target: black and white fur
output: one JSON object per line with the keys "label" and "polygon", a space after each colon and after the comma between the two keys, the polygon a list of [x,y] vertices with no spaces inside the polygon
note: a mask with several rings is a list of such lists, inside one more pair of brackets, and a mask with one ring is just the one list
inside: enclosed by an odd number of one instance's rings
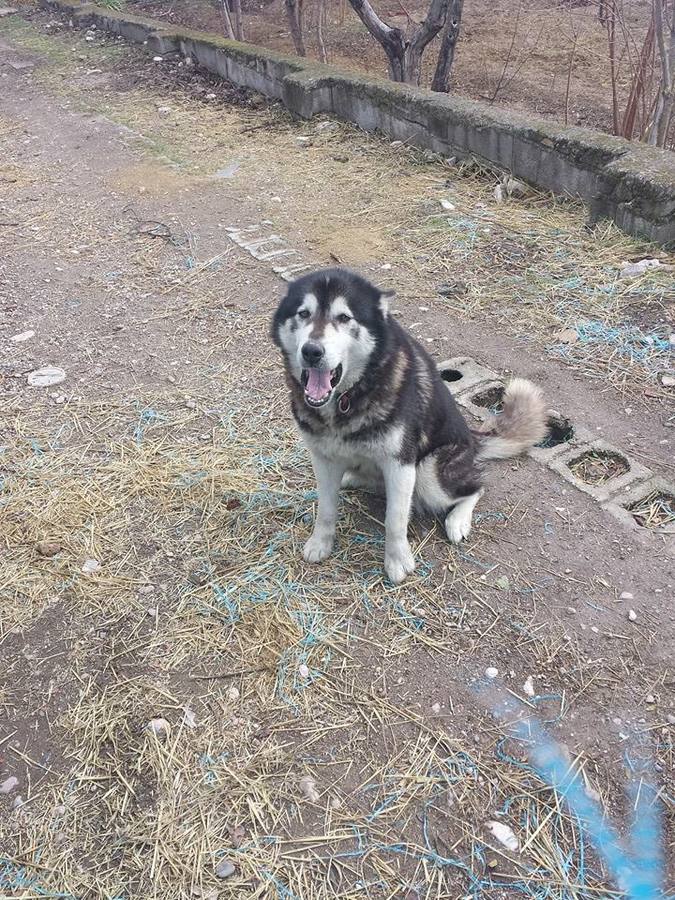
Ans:
{"label": "black and white fur", "polygon": [[340,487],[383,488],[386,495],[385,571],[393,583],[399,583],[416,568],[406,533],[412,504],[443,518],[448,539],[456,544],[469,536],[473,511],[481,495],[481,461],[511,457],[537,443],[546,434],[546,412],[540,389],[523,379],[513,379],[504,393],[504,408],[490,431],[478,432],[468,427],[428,353],[388,313],[389,295],[356,274],[339,268],[310,273],[291,283],[273,318],[272,335],[283,355],[294,417],[310,452],[318,486],[318,512],[313,532],[304,548],[305,560],[317,564],[329,556],[334,546]]}

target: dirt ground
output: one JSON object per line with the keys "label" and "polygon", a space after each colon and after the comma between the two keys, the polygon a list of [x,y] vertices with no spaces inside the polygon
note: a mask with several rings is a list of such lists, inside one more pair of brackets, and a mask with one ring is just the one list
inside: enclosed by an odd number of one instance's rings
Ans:
{"label": "dirt ground", "polygon": [[[397,590],[382,577],[382,504],[357,494],[346,495],[336,555],[321,568],[306,567],[299,551],[311,525],[315,500],[309,462],[292,429],[279,363],[267,337],[270,316],[284,288],[271,259],[256,259],[230,239],[227,227],[276,236],[303,264],[349,264],[398,292],[395,311],[439,360],[466,354],[497,371],[531,377],[577,429],[608,441],[672,485],[675,408],[661,374],[673,368],[672,258],[603,224],[587,228],[583,207],[538,195],[497,204],[491,172],[451,165],[328,120],[297,122],[262,99],[207,80],[175,60],[157,61],[118,41],[71,31],[41,13],[0,20],[0,896],[102,898],[457,898],[465,896],[575,898],[618,896],[617,886],[559,796],[537,777],[524,744],[495,711],[505,696],[544,722],[622,837],[633,819],[627,783],[642,781],[646,757],[662,803],[667,880],[673,890],[675,551],[672,529],[629,528],[534,457],[493,465],[469,543],[452,549],[432,521],[415,520],[411,538],[420,568]],[[48,389],[28,385],[27,373],[46,365],[62,367],[66,380]],[[635,279],[620,277],[622,263],[657,256],[663,265]],[[507,849],[487,827],[492,820],[513,829],[519,850]]]}
{"label": "dirt ground", "polygon": [[[452,90],[464,96],[513,108],[520,108],[570,124],[612,131],[612,100],[607,31],[598,19],[598,2],[550,2],[546,0],[520,0],[515,4],[506,0],[466,0],[463,14],[462,27],[452,74]],[[386,56],[345,0],[326,3],[326,24],[323,30],[329,63],[342,67],[364,69],[387,75]],[[647,0],[619,1],[620,21],[616,41],[618,102],[622,112],[630,90],[631,76],[649,24],[650,4]],[[206,0],[127,0],[128,8],[172,22],[219,32],[224,28],[217,4]],[[285,52],[294,52],[282,0],[262,3],[244,3],[246,40]],[[410,24],[421,21],[429,6],[427,0],[378,0],[373,6],[388,24],[405,30]],[[305,0],[305,40],[309,57],[320,59],[316,29],[316,4]],[[422,84],[430,85],[435,65],[436,43],[428,48],[423,64]]]}

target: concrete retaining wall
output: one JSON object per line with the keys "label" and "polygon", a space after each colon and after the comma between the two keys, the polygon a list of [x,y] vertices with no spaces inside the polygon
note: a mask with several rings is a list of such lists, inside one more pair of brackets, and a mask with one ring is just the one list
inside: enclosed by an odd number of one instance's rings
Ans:
{"label": "concrete retaining wall", "polygon": [[378,130],[393,138],[447,155],[472,156],[504,169],[542,189],[583,198],[589,204],[592,218],[611,217],[624,231],[667,245],[675,245],[675,154],[591,130],[561,126],[520,113],[360,75],[250,45],[229,41],[215,34],[168,26],[155,20],[64,0],[42,0],[44,6],[68,16],[75,26],[92,25],[138,43],[146,43],[152,51],[162,54],[173,52],[189,55],[198,66],[227,80],[283,102],[291,111],[304,118],[327,112],[370,131]]}

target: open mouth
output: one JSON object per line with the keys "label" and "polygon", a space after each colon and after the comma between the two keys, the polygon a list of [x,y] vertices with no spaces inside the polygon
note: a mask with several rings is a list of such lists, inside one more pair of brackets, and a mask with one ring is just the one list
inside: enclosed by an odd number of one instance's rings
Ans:
{"label": "open mouth", "polygon": [[343,371],[341,363],[334,370],[311,368],[302,370],[301,381],[304,391],[305,402],[310,406],[316,408],[325,405],[330,399],[342,376]]}

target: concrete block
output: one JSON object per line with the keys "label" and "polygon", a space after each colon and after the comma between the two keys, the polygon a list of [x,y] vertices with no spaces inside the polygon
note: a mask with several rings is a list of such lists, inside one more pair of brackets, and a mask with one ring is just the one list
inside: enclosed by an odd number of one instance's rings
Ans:
{"label": "concrete block", "polygon": [[653,492],[658,492],[672,498],[675,506],[675,483],[666,481],[659,477],[654,477],[631,488],[620,496],[614,495],[602,505],[604,510],[621,523],[646,539],[650,536],[658,536],[666,541],[666,547],[671,554],[675,555],[675,525],[668,525],[664,527],[651,529],[639,524],[632,513],[630,507],[649,496]]}
{"label": "concrete block", "polygon": [[576,425],[567,417],[556,410],[548,409],[548,418],[549,434],[542,444],[531,448],[527,454],[538,462],[547,465],[558,456],[572,449],[578,451],[587,445],[593,440],[593,436],[585,429]]}
{"label": "concrete block", "polygon": [[456,395],[470,389],[483,382],[498,380],[498,374],[483,366],[470,357],[456,357],[438,363],[438,368],[444,381],[451,394]]}
{"label": "concrete block", "polygon": [[[653,476],[651,472],[640,464],[632,460],[628,454],[602,440],[595,440],[585,445],[571,449],[551,460],[548,464],[551,469],[559,474],[581,491],[588,494],[600,502],[605,502],[613,495],[629,487],[637,481],[642,481]],[[585,481],[574,472],[571,467],[576,461],[590,454],[618,458],[628,469],[610,478],[601,484],[592,484]]]}
{"label": "concrete block", "polygon": [[492,379],[481,384],[460,392],[457,394],[456,399],[459,404],[466,409],[476,418],[483,421],[489,421],[500,410],[477,401],[491,392],[498,394],[501,390],[502,394],[506,383],[498,379]]}

